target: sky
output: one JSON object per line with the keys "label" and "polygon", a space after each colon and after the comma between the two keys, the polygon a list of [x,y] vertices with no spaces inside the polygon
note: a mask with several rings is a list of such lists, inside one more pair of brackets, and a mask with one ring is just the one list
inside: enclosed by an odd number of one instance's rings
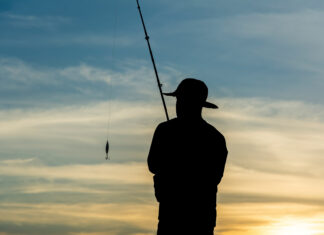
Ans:
{"label": "sky", "polygon": [[[56,0],[0,0],[0,222],[0,235],[152,235],[156,232],[158,205],[154,197],[152,176],[147,169],[146,160],[154,129],[165,118],[135,0]],[[216,235],[324,235],[324,144],[324,2],[312,0],[275,0],[271,1],[249,0],[188,0],[184,1],[158,0],[154,1],[140,0],[164,92],[173,91],[183,78],[192,77],[203,80],[209,88],[209,100],[220,106],[218,110],[203,110],[203,117],[225,135],[229,152],[225,173],[219,188],[217,209],[218,213]],[[165,97],[170,116],[175,117],[174,98]],[[108,136],[110,144],[110,160],[105,160],[104,146]]]}

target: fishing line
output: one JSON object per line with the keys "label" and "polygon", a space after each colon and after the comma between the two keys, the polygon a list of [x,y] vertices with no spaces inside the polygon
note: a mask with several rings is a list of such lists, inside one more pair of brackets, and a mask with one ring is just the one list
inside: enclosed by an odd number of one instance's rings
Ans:
{"label": "fishing line", "polygon": [[[108,82],[107,91],[108,95],[107,110],[108,114],[107,123],[107,140],[105,149],[106,155],[105,159],[108,160],[110,160],[109,151],[110,146],[109,144],[110,134],[111,114],[111,106],[112,92],[111,77]],[[112,46],[110,62],[111,66],[110,66],[112,69],[115,61],[116,37],[117,21],[117,3],[113,1],[114,7],[112,7],[113,11],[113,21],[112,19],[113,25]]]}

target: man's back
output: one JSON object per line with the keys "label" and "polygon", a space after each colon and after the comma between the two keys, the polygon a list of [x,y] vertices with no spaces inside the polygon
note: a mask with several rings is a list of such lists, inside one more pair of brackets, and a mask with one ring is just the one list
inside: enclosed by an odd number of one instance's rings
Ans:
{"label": "man's back", "polygon": [[166,122],[162,123],[158,126],[154,135],[148,159],[148,163],[150,171],[155,174],[154,179],[156,197],[160,204],[159,221],[173,221],[179,223],[201,222],[215,225],[216,209],[216,198],[217,186],[222,177],[227,154],[227,151],[224,137],[212,126],[202,119],[190,120],[176,118]]}

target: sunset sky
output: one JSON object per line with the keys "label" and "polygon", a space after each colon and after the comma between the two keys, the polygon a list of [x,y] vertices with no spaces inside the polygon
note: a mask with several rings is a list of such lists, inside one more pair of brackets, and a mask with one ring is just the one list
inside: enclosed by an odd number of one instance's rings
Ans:
{"label": "sunset sky", "polygon": [[[154,197],[152,177],[146,166],[147,155],[155,127],[165,119],[135,0],[0,0],[0,235],[154,235],[156,230],[158,207]],[[224,178],[219,187],[216,235],[324,235],[324,9],[324,1],[312,0],[187,0],[183,1],[161,0],[140,0],[143,12],[164,91],[173,91],[184,77],[193,77],[205,81],[209,88],[209,100],[219,105],[219,110],[204,110],[203,117],[225,135],[229,152]],[[175,117],[174,98],[166,97],[170,116]],[[104,147],[108,135],[111,160],[105,161]]]}

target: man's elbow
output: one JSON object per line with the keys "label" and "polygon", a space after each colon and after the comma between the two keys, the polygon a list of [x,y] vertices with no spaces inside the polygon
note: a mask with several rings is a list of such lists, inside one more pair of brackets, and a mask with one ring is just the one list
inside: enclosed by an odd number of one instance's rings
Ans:
{"label": "man's elbow", "polygon": [[150,161],[150,158],[148,158],[147,165],[148,163],[148,168],[151,173],[156,174],[157,170],[156,164],[153,163],[155,162]]}

